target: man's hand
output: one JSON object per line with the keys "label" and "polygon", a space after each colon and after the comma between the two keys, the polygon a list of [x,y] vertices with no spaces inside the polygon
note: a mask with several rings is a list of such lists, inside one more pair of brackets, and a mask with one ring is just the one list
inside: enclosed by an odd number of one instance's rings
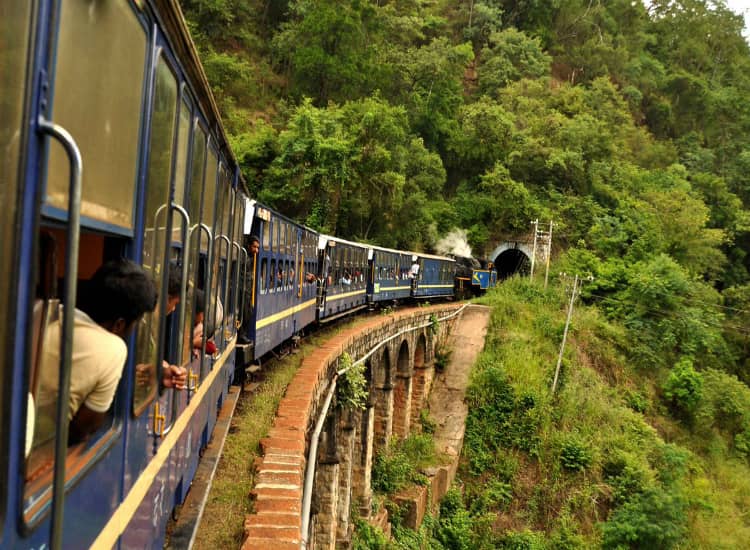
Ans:
{"label": "man's hand", "polygon": [[162,382],[165,388],[174,388],[178,390],[183,390],[186,388],[187,376],[187,369],[183,367],[179,367],[174,365],[170,365],[164,362],[162,372]]}

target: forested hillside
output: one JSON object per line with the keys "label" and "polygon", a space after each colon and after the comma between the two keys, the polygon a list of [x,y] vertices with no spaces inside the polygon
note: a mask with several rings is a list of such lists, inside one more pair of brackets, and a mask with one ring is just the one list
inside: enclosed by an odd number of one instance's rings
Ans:
{"label": "forested hillside", "polygon": [[[464,229],[476,255],[488,252],[503,236],[527,233],[532,218],[557,222],[555,254],[559,270],[595,277],[583,290],[559,394],[549,396],[549,378],[562,332],[566,296],[559,285],[544,293],[516,280],[487,299],[496,306],[495,329],[471,400],[484,417],[471,416],[463,475],[471,506],[455,497],[425,539],[449,548],[603,546],[645,548],[741,548],[750,540],[750,256],[750,50],[742,34],[743,21],[717,0],[513,0],[181,0],[252,195],[310,226],[345,237],[395,247],[431,251],[439,238],[455,229]],[[522,428],[497,431],[485,418]]]}

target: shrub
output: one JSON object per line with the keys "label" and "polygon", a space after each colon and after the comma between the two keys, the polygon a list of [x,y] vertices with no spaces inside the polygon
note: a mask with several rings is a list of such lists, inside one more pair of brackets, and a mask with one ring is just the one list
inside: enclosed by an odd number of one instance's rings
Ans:
{"label": "shrub", "polygon": [[677,410],[691,416],[696,409],[700,401],[702,393],[703,381],[701,374],[694,369],[691,360],[687,359],[681,359],[673,368],[662,387],[666,400]]}
{"label": "shrub", "polygon": [[423,408],[420,412],[419,420],[421,428],[423,433],[428,434],[434,434],[436,428],[436,424],[434,420],[429,416],[429,411]]}
{"label": "shrub", "polygon": [[396,492],[405,486],[411,479],[414,473],[413,465],[409,463],[408,458],[402,453],[389,449],[378,454],[375,459],[372,469],[372,488],[377,492],[389,494]]}
{"label": "shrub", "polygon": [[573,471],[582,471],[590,466],[593,458],[591,451],[586,444],[576,437],[572,437],[563,443],[560,455],[560,462],[565,469]]}
{"label": "shrub", "polygon": [[379,493],[391,494],[398,491],[410,483],[425,484],[429,481],[419,470],[436,462],[437,456],[432,437],[426,433],[418,435],[412,435],[402,441],[392,440],[390,445],[376,456],[372,469],[372,488]]}
{"label": "shrub", "polygon": [[496,548],[506,550],[545,550],[547,547],[545,543],[545,539],[543,534],[526,530],[521,532],[509,532],[504,535],[497,541]]}
{"label": "shrub", "polygon": [[342,354],[339,363],[339,370],[349,369],[337,379],[337,403],[341,408],[360,409],[364,409],[367,399],[368,394],[367,381],[365,375],[365,367],[364,363],[353,364],[351,356],[346,352]]}
{"label": "shrub", "polygon": [[434,364],[436,372],[443,372],[448,365],[450,361],[451,354],[451,350],[445,347],[441,346],[435,350]]}
{"label": "shrub", "polygon": [[636,412],[643,413],[647,410],[649,402],[648,398],[641,392],[628,390],[625,395],[625,402],[628,407],[632,410]]}
{"label": "shrub", "polygon": [[362,520],[355,520],[355,529],[352,541],[352,550],[387,550],[390,546],[388,540],[385,535],[381,530]]}
{"label": "shrub", "polygon": [[512,484],[495,479],[491,479],[483,490],[471,500],[470,511],[474,514],[483,514],[487,512],[504,508],[512,501],[513,495]]}
{"label": "shrub", "polygon": [[438,524],[435,535],[436,539],[447,548],[458,550],[473,550],[475,547],[472,543],[473,536],[472,531],[472,521],[469,513],[465,508],[462,496],[459,490],[452,488],[446,494],[440,502],[440,515]]}
{"label": "shrub", "polygon": [[637,495],[615,510],[607,522],[602,525],[603,538],[602,543],[603,548],[623,549],[629,548],[670,549],[683,540],[687,530],[687,505],[685,499],[678,493],[671,493],[657,487],[652,487]]}

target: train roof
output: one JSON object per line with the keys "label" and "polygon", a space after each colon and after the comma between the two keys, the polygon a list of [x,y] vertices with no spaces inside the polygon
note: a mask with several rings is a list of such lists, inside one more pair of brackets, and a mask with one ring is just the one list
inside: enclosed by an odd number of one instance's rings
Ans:
{"label": "train roof", "polygon": [[289,217],[281,213],[277,210],[262,203],[254,199],[249,199],[248,201],[250,206],[254,212],[258,212],[260,210],[265,210],[271,213],[276,217],[278,217],[296,226],[316,234],[320,232],[301,223],[296,221]]}
{"label": "train roof", "polygon": [[329,241],[331,240],[340,243],[346,244],[357,247],[361,248],[366,249],[372,248],[372,245],[347,240],[342,238],[321,233],[319,233],[320,237],[320,243],[319,248],[325,247],[325,241]]}
{"label": "train roof", "polygon": [[405,250],[398,250],[380,246],[376,245],[368,245],[375,250],[379,250],[394,253],[406,254],[412,256],[416,256],[420,258],[434,259],[455,262],[455,259],[445,256],[435,255],[421,252],[417,252]]}

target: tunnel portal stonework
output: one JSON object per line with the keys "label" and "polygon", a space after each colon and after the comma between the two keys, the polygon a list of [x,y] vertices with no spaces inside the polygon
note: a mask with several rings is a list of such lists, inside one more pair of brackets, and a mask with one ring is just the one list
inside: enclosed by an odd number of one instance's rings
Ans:
{"label": "tunnel portal stonework", "polygon": [[267,437],[261,441],[263,456],[258,465],[252,495],[255,500],[255,513],[246,517],[244,549],[298,550],[302,541],[302,499],[308,452],[316,423],[342,355],[346,352],[356,361],[378,345],[385,342],[366,362],[365,375],[369,383],[367,404],[363,410],[350,410],[331,403],[318,444],[307,548],[330,549],[347,545],[353,531],[350,512],[355,506],[361,518],[370,518],[372,509],[371,472],[374,455],[395,437],[403,438],[420,427],[419,415],[426,402],[434,376],[435,355],[456,321],[460,304],[445,304],[436,306],[420,307],[365,319],[344,330],[304,359],[279,405],[273,427]]}

